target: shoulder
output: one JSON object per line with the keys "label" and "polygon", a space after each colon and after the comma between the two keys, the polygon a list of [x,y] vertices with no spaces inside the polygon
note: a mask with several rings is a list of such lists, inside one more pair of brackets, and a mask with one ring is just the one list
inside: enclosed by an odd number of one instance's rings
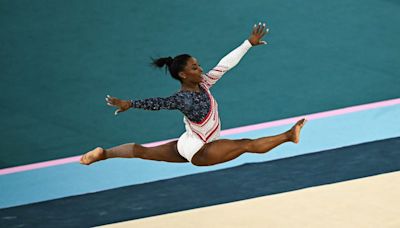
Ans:
{"label": "shoulder", "polygon": [[206,74],[202,74],[202,82],[200,84],[204,89],[209,90],[209,88],[213,85],[207,80],[209,80],[209,76]]}
{"label": "shoulder", "polygon": [[182,102],[186,100],[191,99],[191,93],[186,91],[178,91],[174,93],[171,97],[172,97],[178,102]]}

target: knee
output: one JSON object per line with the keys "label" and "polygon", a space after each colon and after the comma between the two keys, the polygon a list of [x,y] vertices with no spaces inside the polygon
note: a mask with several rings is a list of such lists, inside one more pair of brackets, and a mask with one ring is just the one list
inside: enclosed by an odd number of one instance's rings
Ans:
{"label": "knee", "polygon": [[243,139],[238,140],[241,141],[241,144],[245,151],[250,151],[252,147],[253,143],[254,140],[252,139],[245,138]]}

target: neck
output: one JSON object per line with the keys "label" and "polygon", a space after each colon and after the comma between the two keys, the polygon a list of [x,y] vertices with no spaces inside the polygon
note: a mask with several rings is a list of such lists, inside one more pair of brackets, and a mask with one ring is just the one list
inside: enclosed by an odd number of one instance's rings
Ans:
{"label": "neck", "polygon": [[189,91],[200,92],[200,87],[198,83],[193,83],[185,82],[181,84],[181,90],[185,91]]}

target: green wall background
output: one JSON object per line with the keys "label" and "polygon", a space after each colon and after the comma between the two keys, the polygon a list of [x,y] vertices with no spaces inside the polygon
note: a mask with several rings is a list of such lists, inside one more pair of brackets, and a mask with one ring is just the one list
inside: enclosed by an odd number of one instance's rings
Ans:
{"label": "green wall background", "polygon": [[179,137],[184,130],[181,112],[164,110],[157,112],[138,110],[131,110],[116,117],[113,109],[106,105],[104,99],[107,94],[125,99],[138,99],[160,96],[168,96],[179,89],[179,83],[161,71],[149,66],[150,58],[188,53],[198,58],[205,71],[213,67],[222,57],[248,37],[254,23],[266,20],[271,32],[266,39],[270,45],[253,48],[235,69],[224,76],[212,90],[219,104],[223,129],[329,110],[400,97],[400,29],[400,3],[393,0],[342,0],[334,1],[266,0],[235,1],[227,0],[205,1],[162,0],[148,1],[90,1],[0,0],[0,54],[1,96],[0,123],[1,127],[0,168],[78,155],[96,146],[108,147],[129,142],[144,143]]}

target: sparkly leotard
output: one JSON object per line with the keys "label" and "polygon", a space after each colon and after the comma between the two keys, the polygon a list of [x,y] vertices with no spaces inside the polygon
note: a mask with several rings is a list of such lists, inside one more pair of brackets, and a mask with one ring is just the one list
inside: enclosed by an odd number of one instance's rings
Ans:
{"label": "sparkly leotard", "polygon": [[183,113],[188,119],[194,122],[199,122],[206,117],[209,111],[210,107],[210,100],[204,88],[200,86],[200,92],[180,91],[176,93],[169,97],[163,98],[159,97],[133,101],[133,108],[139,108],[147,110],[156,110],[165,109],[172,110],[177,109]]}
{"label": "sparkly leotard", "polygon": [[202,81],[200,84],[200,92],[183,91],[179,91],[168,97],[163,98],[159,97],[132,101],[133,108],[139,108],[147,110],[174,109],[180,110],[184,115],[184,121],[187,131],[193,132],[197,136],[204,142],[209,142],[218,139],[221,126],[218,111],[218,105],[211,93],[210,89],[222,76],[226,72],[238,64],[238,63],[251,46],[250,42],[246,39],[242,44],[220,60],[216,67],[215,67],[207,73],[202,75]]}

